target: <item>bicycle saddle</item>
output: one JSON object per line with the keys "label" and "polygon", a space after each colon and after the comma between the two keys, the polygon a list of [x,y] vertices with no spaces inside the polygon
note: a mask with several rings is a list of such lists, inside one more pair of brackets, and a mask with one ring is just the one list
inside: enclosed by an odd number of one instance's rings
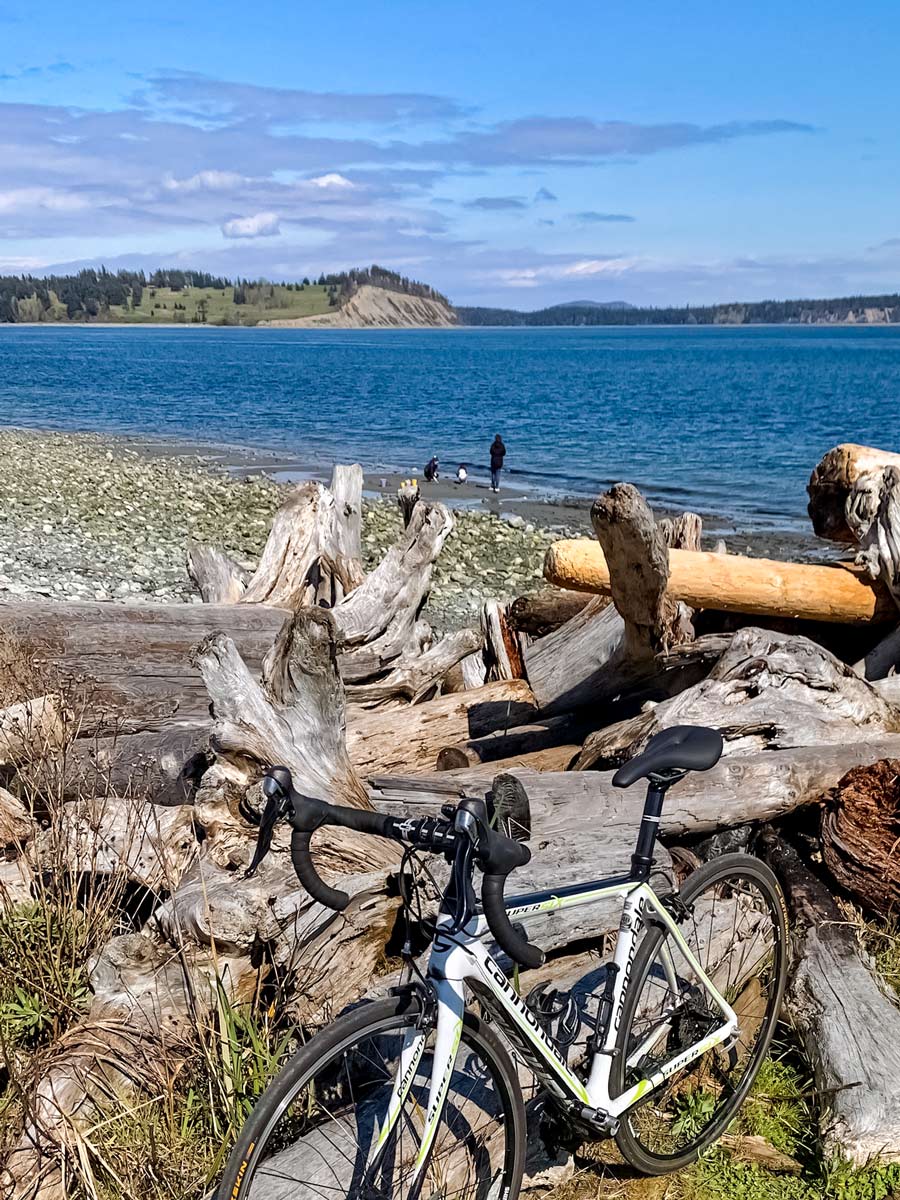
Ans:
{"label": "bicycle saddle", "polygon": [[622,766],[612,778],[613,786],[624,788],[643,778],[675,770],[708,770],[718,762],[723,748],[723,739],[718,731],[707,727],[684,725],[667,728],[654,735],[641,753]]}

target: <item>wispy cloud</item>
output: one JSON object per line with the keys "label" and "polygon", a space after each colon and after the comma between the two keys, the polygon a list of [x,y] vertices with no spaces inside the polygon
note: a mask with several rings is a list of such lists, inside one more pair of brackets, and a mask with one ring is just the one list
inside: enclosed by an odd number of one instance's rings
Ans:
{"label": "wispy cloud", "polygon": [[577,212],[574,217],[579,221],[586,224],[605,223],[631,223],[636,219],[631,215],[620,213],[608,213],[591,210]]}
{"label": "wispy cloud", "polygon": [[231,239],[250,239],[277,236],[281,232],[279,215],[272,212],[262,212],[250,216],[234,218],[225,222],[222,226],[222,232],[225,237]]}
{"label": "wispy cloud", "polygon": [[[645,124],[578,116],[533,116],[493,123],[455,99],[420,92],[373,93],[317,92],[220,80],[193,73],[162,71],[141,81],[141,91],[118,108],[94,109],[42,104],[0,103],[0,235],[8,240],[11,257],[40,260],[39,246],[78,242],[106,239],[118,249],[132,236],[141,247],[159,244],[156,261],[173,259],[165,247],[193,245],[196,250],[178,250],[192,262],[233,274],[267,274],[282,278],[374,260],[417,273],[465,296],[480,291],[576,286],[578,280],[617,272],[647,280],[652,273],[601,235],[633,219],[627,213],[586,211],[551,220],[564,204],[575,209],[570,180],[577,168],[758,138],[808,136],[812,126],[788,120],[698,124],[676,122]],[[571,253],[556,255],[531,246],[492,252],[481,240],[503,225],[553,245],[566,245]],[[58,63],[41,69],[64,75],[68,64]],[[524,216],[528,219],[497,221],[490,214]]]}
{"label": "wispy cloud", "polygon": [[480,196],[464,203],[462,207],[484,211],[499,211],[522,210],[527,208],[529,204],[520,196]]}
{"label": "wispy cloud", "polygon": [[237,120],[244,122],[250,120],[279,125],[310,122],[353,122],[371,124],[428,122],[460,119],[472,111],[446,97],[417,93],[395,93],[373,94],[310,91],[220,80],[194,72],[171,71],[160,73],[148,79],[146,88],[136,94],[132,101],[143,107],[195,118],[217,126],[225,126]]}

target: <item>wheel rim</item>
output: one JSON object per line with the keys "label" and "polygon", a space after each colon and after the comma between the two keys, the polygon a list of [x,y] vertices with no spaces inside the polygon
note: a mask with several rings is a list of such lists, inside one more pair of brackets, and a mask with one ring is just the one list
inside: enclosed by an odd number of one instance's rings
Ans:
{"label": "wheel rim", "polygon": [[351,1196],[356,1200],[499,1200],[504,1194],[510,1159],[511,1100],[504,1081],[494,1072],[475,1039],[466,1036],[460,1046],[444,1112],[426,1170],[416,1182],[412,1175],[426,1108],[433,1058],[431,1033],[398,1119],[380,1151],[375,1148],[394,1086],[400,1052],[408,1021],[395,1018],[347,1039],[297,1082],[259,1139],[240,1195],[251,1200],[336,1200]]}
{"label": "wheel rim", "polygon": [[[781,931],[777,896],[754,874],[735,867],[722,877],[709,880],[690,900],[688,914],[679,929],[701,966],[736,1013],[739,1027],[737,1038],[711,1050],[672,1077],[622,1118],[627,1132],[649,1157],[662,1162],[690,1156],[722,1134],[746,1095],[770,1043],[780,1003],[785,947]],[[625,1047],[625,1089],[663,1066],[722,1024],[721,1010],[699,984],[698,975],[670,936],[655,937],[646,968],[635,982],[636,997]]]}

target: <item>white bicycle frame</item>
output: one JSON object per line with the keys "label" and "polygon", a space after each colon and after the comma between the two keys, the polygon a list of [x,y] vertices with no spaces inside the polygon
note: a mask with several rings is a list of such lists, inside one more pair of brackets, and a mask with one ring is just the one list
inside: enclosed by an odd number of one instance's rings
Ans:
{"label": "white bicycle frame", "polygon": [[[563,1056],[480,939],[489,930],[484,916],[478,916],[459,932],[449,933],[450,916],[439,917],[427,975],[438,1001],[432,1072],[423,1131],[411,1182],[425,1169],[443,1111],[462,1034],[467,984],[529,1069],[552,1094],[592,1114],[615,1120],[671,1076],[711,1049],[733,1038],[739,1030],[735,1013],[697,961],[672,916],[647,883],[625,878],[586,884],[585,889],[510,898],[506,911],[512,919],[578,906],[615,895],[622,897],[623,907],[614,957],[615,973],[610,1014],[601,1047],[594,1053],[586,1083],[570,1071]],[[722,1023],[712,1032],[615,1098],[609,1095],[612,1060],[645,911],[652,911],[656,919],[664,926],[722,1014]],[[385,1143],[400,1114],[425,1049],[429,1030],[411,1029],[404,1038],[394,1089],[375,1149],[377,1153]],[[661,1026],[657,1024],[646,1039],[631,1051],[626,1065],[636,1065],[659,1037]],[[676,970],[664,940],[660,956],[669,986],[677,991]]]}

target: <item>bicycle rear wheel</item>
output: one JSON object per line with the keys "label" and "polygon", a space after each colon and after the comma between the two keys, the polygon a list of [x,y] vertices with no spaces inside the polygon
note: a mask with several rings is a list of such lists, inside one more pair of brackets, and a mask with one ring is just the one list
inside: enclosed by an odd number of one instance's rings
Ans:
{"label": "bicycle rear wheel", "polygon": [[[737,1037],[710,1050],[673,1075],[622,1116],[616,1139],[621,1153],[634,1168],[646,1174],[661,1174],[688,1166],[724,1132],[742,1104],[769,1049],[779,1015],[786,979],[789,947],[784,901],[775,876],[767,866],[748,855],[729,854],[704,865],[689,876],[679,895],[686,911],[678,928],[697,961],[738,1017]],[[652,924],[636,954],[624,1006],[610,1088],[614,1096],[660,1069],[722,1024],[722,1013],[668,930]]]}
{"label": "bicycle rear wheel", "polygon": [[249,1118],[231,1155],[216,1200],[406,1200],[517,1200],[525,1154],[525,1113],[516,1071],[497,1037],[470,1013],[466,1017],[443,1117],[424,1173],[413,1183],[411,1170],[418,1151],[431,1074],[433,1034],[431,1030],[400,1115],[384,1145],[376,1147],[395,1083],[404,1035],[417,1026],[418,1011],[401,997],[365,1005],[317,1034],[275,1077]]}

